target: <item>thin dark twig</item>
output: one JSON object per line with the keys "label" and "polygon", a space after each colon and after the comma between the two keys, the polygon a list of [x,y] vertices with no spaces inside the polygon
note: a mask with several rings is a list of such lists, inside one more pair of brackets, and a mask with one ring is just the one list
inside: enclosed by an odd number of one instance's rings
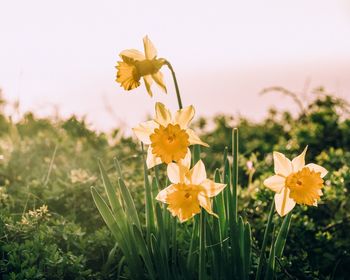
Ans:
{"label": "thin dark twig", "polygon": [[295,278],[285,269],[280,260],[278,257],[275,257],[275,258],[277,261],[282,271],[288,278],[289,279],[294,279],[294,280],[298,278]]}
{"label": "thin dark twig", "polygon": [[298,106],[302,114],[305,115],[306,113],[304,106],[297,94],[282,87],[276,86],[272,87],[269,87],[264,89],[259,93],[261,94],[265,94],[271,92],[279,92],[292,98],[294,101]]}

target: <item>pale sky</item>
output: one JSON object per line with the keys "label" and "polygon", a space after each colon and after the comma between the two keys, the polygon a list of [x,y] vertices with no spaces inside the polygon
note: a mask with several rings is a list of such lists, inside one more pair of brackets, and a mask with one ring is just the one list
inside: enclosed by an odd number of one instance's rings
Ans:
{"label": "pale sky", "polygon": [[[295,91],[302,91],[306,80],[311,81],[311,88],[322,85],[342,97],[350,99],[350,0],[236,1],[126,1],[54,0],[8,1],[0,0],[0,85],[6,98],[12,101],[19,99],[21,113],[32,109],[40,115],[52,114],[53,108],[57,106],[64,117],[74,113],[80,116],[85,115],[93,127],[104,130],[123,124],[126,132],[140,121],[144,121],[147,113],[152,113],[155,101],[161,101],[173,109],[177,107],[174,89],[169,71],[164,69],[169,93],[167,97],[154,87],[154,99],[149,98],[143,85],[137,91],[125,92],[115,81],[115,67],[119,52],[129,48],[143,49],[142,38],[147,34],[158,49],[159,56],[167,58],[173,65],[177,74],[184,105],[195,105],[198,115],[210,116],[216,113],[240,114],[258,120],[265,115],[268,107],[296,109],[288,98],[275,95],[259,96],[259,90],[271,86],[283,86]],[[113,114],[107,111],[108,106],[114,110]]]}

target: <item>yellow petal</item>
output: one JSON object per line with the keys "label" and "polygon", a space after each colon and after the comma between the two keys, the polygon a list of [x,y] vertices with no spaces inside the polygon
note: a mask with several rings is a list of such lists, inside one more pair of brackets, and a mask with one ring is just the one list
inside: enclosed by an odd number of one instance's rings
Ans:
{"label": "yellow petal", "polygon": [[143,53],[135,49],[130,49],[122,51],[119,55],[123,60],[126,60],[131,59],[136,61],[140,61],[145,59],[145,57]]}
{"label": "yellow petal", "polygon": [[206,196],[211,197],[213,197],[219,194],[226,186],[226,184],[223,184],[217,183],[211,180],[207,179],[201,183],[201,185],[205,190],[205,192]]}
{"label": "yellow petal", "polygon": [[162,163],[161,159],[158,157],[156,157],[156,155],[152,153],[152,148],[153,147],[149,146],[147,154],[146,164],[148,168],[149,169],[153,167]]}
{"label": "yellow petal", "polygon": [[152,77],[153,79],[162,90],[166,93],[167,93],[167,91],[166,86],[164,82],[163,75],[159,70],[157,73],[152,74]]}
{"label": "yellow petal", "polygon": [[170,181],[172,183],[176,184],[180,182],[180,168],[178,164],[174,163],[169,163],[167,166],[167,174]]}
{"label": "yellow petal", "polygon": [[208,213],[217,217],[218,217],[214,212],[213,214],[211,202],[209,198],[206,196],[202,194],[199,194],[198,197],[199,202],[200,206],[204,208]]}
{"label": "yellow petal", "polygon": [[171,114],[169,110],[165,107],[165,105],[159,102],[157,102],[155,106],[156,115],[155,117],[155,121],[161,125],[163,125],[165,128],[170,122],[171,124]]}
{"label": "yellow petal", "polygon": [[264,185],[270,189],[275,192],[280,193],[282,189],[285,185],[285,177],[283,177],[278,175],[274,175],[264,180]]}
{"label": "yellow petal", "polygon": [[207,178],[206,172],[204,164],[200,159],[190,171],[192,184],[199,185]]}
{"label": "yellow petal", "polygon": [[284,188],[280,193],[276,193],[275,196],[275,203],[276,209],[279,215],[282,217],[289,213],[294,207],[296,203],[295,202],[294,200],[289,197],[289,194],[290,192],[288,188]]}
{"label": "yellow petal", "polygon": [[175,122],[180,125],[181,128],[186,130],[190,122],[193,118],[195,113],[195,110],[193,106],[192,105],[185,108],[178,110],[175,115]]}
{"label": "yellow petal", "polygon": [[145,144],[151,144],[150,137],[149,137],[154,131],[154,129],[159,127],[159,126],[155,121],[151,120],[151,121],[144,122],[133,128],[133,132],[134,132],[137,138]]}
{"label": "yellow petal", "polygon": [[145,83],[146,89],[149,95],[152,97],[151,85],[153,81],[151,75],[147,75],[143,77]]}
{"label": "yellow petal", "polygon": [[177,190],[175,189],[174,185],[171,185],[169,186],[164,189],[160,191],[156,197],[156,200],[163,202],[163,203],[167,203],[167,200],[168,194],[173,192]]}
{"label": "yellow petal", "polygon": [[148,36],[145,36],[143,39],[144,49],[146,58],[150,60],[154,59],[157,55],[157,51],[150,39],[149,40]]}
{"label": "yellow petal", "polygon": [[327,175],[328,171],[323,167],[319,165],[312,163],[311,163],[304,166],[315,172],[320,172],[321,174],[321,178],[322,178]]}
{"label": "yellow petal", "polygon": [[200,139],[195,133],[192,129],[186,129],[186,133],[189,135],[189,139],[190,145],[197,144],[202,145],[206,147],[208,147],[210,146],[206,143],[200,140]]}
{"label": "yellow petal", "polygon": [[297,172],[301,170],[305,165],[305,155],[308,147],[306,146],[302,153],[298,156],[293,159],[292,162],[293,172]]}
{"label": "yellow petal", "polygon": [[285,157],[286,156],[281,153],[277,152],[273,152],[274,164],[274,168],[275,174],[287,177],[291,172],[292,174],[292,164],[290,160]]}

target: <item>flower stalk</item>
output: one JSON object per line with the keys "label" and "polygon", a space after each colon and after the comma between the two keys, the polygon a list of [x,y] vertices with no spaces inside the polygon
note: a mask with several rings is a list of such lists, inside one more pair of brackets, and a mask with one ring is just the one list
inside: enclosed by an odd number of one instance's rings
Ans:
{"label": "flower stalk", "polygon": [[182,109],[183,107],[181,97],[177,80],[175,72],[170,62],[165,59],[164,60],[164,65],[166,65],[169,69],[171,72],[173,79],[176,93],[179,109]]}

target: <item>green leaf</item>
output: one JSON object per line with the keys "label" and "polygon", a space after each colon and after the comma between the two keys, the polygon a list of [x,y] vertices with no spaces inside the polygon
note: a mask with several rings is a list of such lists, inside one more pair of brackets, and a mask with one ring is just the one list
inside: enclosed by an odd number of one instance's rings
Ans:
{"label": "green leaf", "polygon": [[103,219],[110,230],[118,242],[122,241],[122,237],[120,229],[118,226],[116,221],[111,210],[110,209],[107,204],[93,186],[92,188],[91,186],[91,193],[94,201]]}
{"label": "green leaf", "polygon": [[251,266],[251,249],[252,251],[251,244],[251,231],[250,224],[246,222],[244,232],[245,233],[244,238],[244,247],[245,253],[244,257],[245,257],[244,261],[245,265],[244,264],[245,270],[245,271],[244,275],[246,280],[248,280]]}
{"label": "green leaf", "polygon": [[124,182],[120,177],[118,181],[121,192],[122,199],[124,200],[125,204],[125,210],[127,217],[128,220],[129,218],[131,223],[136,225],[140,230],[141,228],[140,223],[136,208],[132,197],[129,190],[126,186]]}
{"label": "green leaf", "polygon": [[140,254],[141,255],[147,269],[150,279],[156,279],[155,273],[151,256],[150,255],[148,248],[140,230],[136,225],[133,225],[133,231],[135,238],[135,242],[136,242],[135,246],[137,247]]}
{"label": "green leaf", "polygon": [[147,239],[149,243],[150,241],[150,236],[153,231],[154,233],[154,215],[153,202],[151,186],[149,181],[148,174],[148,170],[146,162],[144,155],[144,149],[143,144],[141,145],[142,149],[142,153],[144,172],[144,177],[145,195],[145,199],[146,203],[145,207],[146,215],[146,221]]}
{"label": "green leaf", "polygon": [[118,159],[117,158],[116,156],[114,159],[114,165],[116,169],[118,177],[123,179],[123,176],[121,167]]}
{"label": "green leaf", "polygon": [[[271,245],[269,257],[268,261],[268,265],[265,276],[265,280],[269,280],[274,279],[275,267],[275,245],[274,238],[273,238]],[[274,237],[275,231],[274,229],[273,232],[272,236]]]}
{"label": "green leaf", "polygon": [[233,217],[235,222],[237,222],[237,212],[238,198],[237,194],[238,176],[238,129],[234,127],[233,131],[232,140],[232,155],[233,159],[232,168],[232,199]]}
{"label": "green leaf", "polygon": [[290,226],[291,222],[292,212],[289,212],[285,218],[284,219],[281,227],[276,240],[275,247],[275,256],[280,259],[282,257],[283,251],[286,241]]}
{"label": "green leaf", "polygon": [[265,263],[265,251],[267,243],[268,237],[273,227],[272,220],[272,219],[274,212],[274,208],[275,204],[273,199],[272,201],[267,222],[265,229],[262,246],[261,249],[260,254],[257,271],[255,280],[259,280],[261,278],[260,277],[264,263]]}
{"label": "green leaf", "polygon": [[114,213],[119,217],[124,216],[124,213],[121,205],[117,197],[116,189],[113,187],[109,179],[105,169],[101,161],[99,159],[98,163],[103,183],[107,196],[110,206],[113,212]]}

